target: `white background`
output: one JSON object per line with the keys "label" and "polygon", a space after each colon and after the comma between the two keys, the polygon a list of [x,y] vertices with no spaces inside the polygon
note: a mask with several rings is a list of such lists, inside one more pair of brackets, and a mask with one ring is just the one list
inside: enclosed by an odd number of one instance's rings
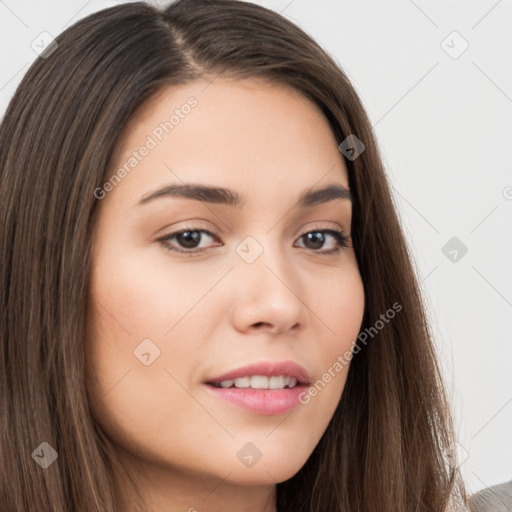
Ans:
{"label": "white background", "polygon": [[[358,1],[322,0],[261,0],[254,2],[282,13],[309,33],[338,61],[361,97],[376,130],[394,196],[413,253],[429,311],[456,418],[462,471],[470,492],[512,479],[512,155],[512,0],[449,1],[431,0]],[[36,54],[30,45],[43,30],[55,36],[83,16],[121,2],[93,0],[0,0],[0,116]],[[453,263],[441,249],[454,236],[468,247],[468,252]],[[464,47],[463,38],[470,46],[458,56]]]}

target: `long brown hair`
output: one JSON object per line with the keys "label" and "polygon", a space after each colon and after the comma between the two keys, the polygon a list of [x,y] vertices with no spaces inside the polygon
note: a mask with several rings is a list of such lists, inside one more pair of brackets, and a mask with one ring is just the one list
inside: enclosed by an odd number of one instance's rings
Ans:
{"label": "long brown hair", "polygon": [[[163,87],[221,75],[235,78],[257,78],[289,85],[321,108],[339,144],[353,134],[366,146],[357,159],[345,157],[353,199],[352,240],[365,290],[365,311],[361,330],[371,334],[352,360],[342,398],[326,431],[305,465],[290,479],[277,485],[278,512],[445,512],[452,495],[466,503],[466,493],[455,461],[453,424],[412,259],[394,205],[372,127],[358,95],[339,65],[305,32],[279,14],[251,3],[232,0],[179,0],[162,9],[138,1],[105,9],[79,21],[56,38],[57,45],[35,60],[18,87],[0,127],[0,349],[0,456],[4,466],[0,479],[0,507],[2,511],[119,511],[120,500],[114,479],[110,443],[92,416],[85,384],[87,363],[84,353],[93,228],[99,206],[94,191],[109,178],[111,158],[122,129],[140,105]],[[400,312],[375,334],[377,321],[395,302],[402,306]],[[45,469],[34,460],[52,453],[48,445],[56,451],[57,459]]]}

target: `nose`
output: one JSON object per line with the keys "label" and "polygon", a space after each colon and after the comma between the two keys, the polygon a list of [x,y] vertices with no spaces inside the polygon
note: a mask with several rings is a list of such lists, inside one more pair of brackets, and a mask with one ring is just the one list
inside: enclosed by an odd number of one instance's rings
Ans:
{"label": "nose", "polygon": [[267,244],[254,262],[244,258],[244,255],[235,257],[234,280],[234,285],[236,289],[233,294],[233,321],[237,329],[242,332],[269,332],[274,334],[295,332],[304,327],[309,312],[306,303],[303,290],[303,284],[298,273],[294,272],[290,257],[281,248],[272,248]]}

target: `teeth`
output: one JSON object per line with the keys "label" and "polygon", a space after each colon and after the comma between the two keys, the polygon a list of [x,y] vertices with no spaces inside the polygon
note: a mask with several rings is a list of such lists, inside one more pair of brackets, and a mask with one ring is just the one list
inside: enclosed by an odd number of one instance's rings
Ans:
{"label": "teeth", "polygon": [[232,387],[241,388],[266,389],[284,389],[285,387],[292,388],[297,385],[297,379],[292,377],[284,376],[274,376],[270,377],[255,375],[253,376],[248,376],[231,380],[226,380],[219,383],[221,384],[216,384],[217,387],[228,388]]}
{"label": "teeth", "polygon": [[238,378],[234,379],[234,386],[238,388],[247,388],[251,386],[251,378],[249,377],[244,377],[242,378]]}

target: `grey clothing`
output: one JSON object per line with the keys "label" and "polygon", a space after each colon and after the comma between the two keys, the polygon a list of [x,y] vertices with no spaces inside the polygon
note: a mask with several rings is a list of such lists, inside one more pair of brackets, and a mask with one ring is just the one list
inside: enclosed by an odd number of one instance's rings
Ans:
{"label": "grey clothing", "polygon": [[471,512],[512,512],[512,479],[511,481],[482,489],[469,497],[469,504]]}

